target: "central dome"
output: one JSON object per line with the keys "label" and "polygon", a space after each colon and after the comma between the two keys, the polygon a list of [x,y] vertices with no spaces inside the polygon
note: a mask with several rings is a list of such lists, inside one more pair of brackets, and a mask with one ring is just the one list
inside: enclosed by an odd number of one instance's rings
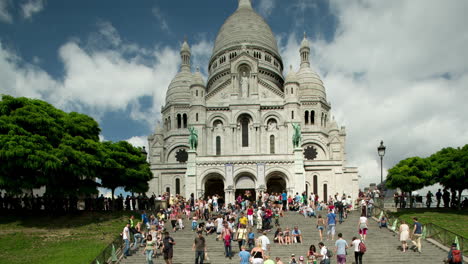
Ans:
{"label": "central dome", "polygon": [[270,27],[268,25],[263,18],[254,11],[251,6],[250,0],[239,0],[239,7],[225,22],[221,28],[217,36],[214,47],[212,57],[216,56],[220,51],[244,44],[249,44],[267,49],[275,55],[280,56],[278,51],[277,42]]}

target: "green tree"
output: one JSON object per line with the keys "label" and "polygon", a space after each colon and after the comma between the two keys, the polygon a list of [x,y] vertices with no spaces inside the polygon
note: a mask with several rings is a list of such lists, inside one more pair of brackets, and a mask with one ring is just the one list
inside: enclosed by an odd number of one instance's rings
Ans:
{"label": "green tree", "polygon": [[435,180],[445,187],[453,190],[458,191],[458,209],[461,209],[461,195],[464,190],[468,188],[468,145],[463,146],[465,147],[459,148],[453,148],[449,147],[441,150],[431,156],[430,160],[434,168],[434,172]]}
{"label": "green tree", "polygon": [[134,147],[126,141],[114,142],[103,142],[103,156],[102,167],[98,173],[102,186],[111,190],[113,200],[115,188],[122,187],[127,191],[139,193],[147,192],[148,188],[148,182],[152,177],[148,162],[146,160],[146,156],[141,153],[141,149]]}
{"label": "green tree", "polygon": [[410,197],[410,208],[412,205],[411,192],[422,188],[429,185],[433,184],[433,180],[431,168],[431,164],[428,159],[417,157],[412,157],[401,161],[399,163],[389,170],[386,181],[386,186],[393,189],[400,188],[404,193],[409,193]]}

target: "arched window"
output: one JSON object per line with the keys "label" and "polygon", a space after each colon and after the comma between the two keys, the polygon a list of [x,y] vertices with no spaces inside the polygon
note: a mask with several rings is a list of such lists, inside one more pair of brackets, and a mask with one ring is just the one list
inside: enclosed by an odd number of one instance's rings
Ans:
{"label": "arched window", "polygon": [[177,114],[177,128],[180,129],[182,125],[182,120],[180,119],[182,119],[180,114]]}
{"label": "arched window", "polygon": [[175,181],[176,194],[180,194],[180,179],[177,178]]}
{"label": "arched window", "polygon": [[294,119],[294,111],[291,111],[291,119]]}
{"label": "arched window", "polygon": [[324,125],[326,128],[327,124],[327,115],[325,115],[324,120]]}
{"label": "arched window", "polygon": [[315,123],[315,111],[312,110],[310,113],[310,117],[311,123],[313,126]]}
{"label": "arched window", "polygon": [[305,111],[305,115],[304,120],[305,118],[305,124],[308,124],[309,122],[309,111]]}
{"label": "arched window", "polygon": [[171,119],[172,118],[168,117],[168,130],[171,130]]}
{"label": "arched window", "polygon": [[323,126],[324,120],[324,113],[322,113],[321,116],[321,126]]}
{"label": "arched window", "polygon": [[221,154],[221,138],[222,137],[218,136],[216,138],[216,156],[220,156]]}
{"label": "arched window", "polygon": [[198,90],[196,90],[196,95],[198,98]]}
{"label": "arched window", "polygon": [[323,184],[323,200],[324,202],[328,201],[328,195],[327,188],[327,184]]}
{"label": "arched window", "polygon": [[318,195],[318,177],[319,176],[315,175],[313,177],[313,190],[314,194]]}
{"label": "arched window", "polygon": [[187,128],[187,114],[183,114],[183,127],[186,128]]}
{"label": "arched window", "polygon": [[272,135],[270,137],[270,154],[275,154],[275,137],[276,136]]}
{"label": "arched window", "polygon": [[293,87],[291,87],[291,94],[293,94]]}
{"label": "arched window", "polygon": [[248,147],[249,145],[249,119],[246,117],[244,117],[241,121],[242,139],[242,147]]}
{"label": "arched window", "polygon": [[167,193],[170,193],[170,187],[167,187],[166,190]]}
{"label": "arched window", "polygon": [[196,113],[195,118],[196,116],[195,120],[196,118],[196,122],[198,122],[198,113]]}

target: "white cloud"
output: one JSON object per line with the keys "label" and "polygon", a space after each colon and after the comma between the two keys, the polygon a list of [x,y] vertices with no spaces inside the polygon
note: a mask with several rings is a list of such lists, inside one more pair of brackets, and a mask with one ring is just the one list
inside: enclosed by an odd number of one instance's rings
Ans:
{"label": "white cloud", "polygon": [[28,1],[22,4],[21,7],[22,14],[23,18],[28,19],[32,19],[32,16],[37,13],[41,12],[44,8],[44,4],[45,4],[44,0],[28,0]]}
{"label": "white cloud", "polygon": [[9,0],[0,0],[0,21],[7,23],[11,23],[13,22],[13,18],[10,12],[9,11],[9,6],[11,3],[11,1]]}
{"label": "white cloud", "polygon": [[130,138],[125,140],[135,147],[145,147],[147,151],[149,150],[148,143],[148,141],[147,136],[134,136]]}
{"label": "white cloud", "polygon": [[276,4],[276,0],[260,0],[258,4],[259,13],[264,17],[266,17],[270,16]]}
{"label": "white cloud", "polygon": [[156,18],[159,23],[161,29],[169,33],[170,33],[170,29],[167,21],[164,14],[162,12],[159,7],[156,6],[152,8],[152,12],[153,14]]}
{"label": "white cloud", "polygon": [[[463,11],[468,9],[468,1],[437,2],[417,1],[331,1],[332,9],[338,20],[338,26],[333,41],[318,40],[312,43],[312,65],[321,75],[327,90],[327,100],[332,101],[332,110],[338,122],[347,127],[347,150],[348,166],[359,166],[362,187],[372,182],[380,182],[380,160],[377,154],[377,147],[382,138],[387,146],[387,152],[384,158],[384,169],[390,168],[400,160],[412,156],[427,156],[443,147],[465,145],[468,141],[468,126],[465,115],[468,111],[468,89],[468,66],[466,62],[468,41],[468,33],[465,29],[468,20]],[[291,34],[282,41],[281,50],[285,65],[292,63],[298,69],[299,60],[298,49],[301,38]]]}
{"label": "white cloud", "polygon": [[[79,40],[72,40],[62,45],[59,50],[59,57],[64,66],[64,75],[59,79],[55,79],[38,66],[24,61],[13,52],[6,49],[0,44],[0,93],[38,98],[45,100],[65,110],[85,110],[99,120],[102,114],[108,111],[124,111],[131,107],[132,111],[131,117],[146,122],[152,128],[156,122],[156,117],[165,99],[165,93],[170,82],[178,70],[180,58],[178,48],[159,46],[146,50],[133,43],[124,43],[110,23],[104,22],[99,25],[99,38],[110,45],[94,46],[92,40],[86,45],[81,44]],[[152,98],[154,104],[150,109],[140,110],[139,99],[146,96]]]}

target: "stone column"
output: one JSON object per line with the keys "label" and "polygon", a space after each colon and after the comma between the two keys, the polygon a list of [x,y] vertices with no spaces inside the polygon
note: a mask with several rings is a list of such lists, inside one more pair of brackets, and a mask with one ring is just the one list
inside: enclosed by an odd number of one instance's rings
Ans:
{"label": "stone column", "polygon": [[297,192],[302,193],[305,189],[305,175],[304,164],[303,149],[301,148],[294,148],[294,179],[292,185],[291,183],[291,188],[295,194],[295,192]]}
{"label": "stone column", "polygon": [[196,199],[198,195],[199,195],[197,191],[197,180],[196,163],[196,159],[197,155],[196,150],[188,150],[188,155],[187,168],[185,176],[185,197],[189,197],[193,193]]}

